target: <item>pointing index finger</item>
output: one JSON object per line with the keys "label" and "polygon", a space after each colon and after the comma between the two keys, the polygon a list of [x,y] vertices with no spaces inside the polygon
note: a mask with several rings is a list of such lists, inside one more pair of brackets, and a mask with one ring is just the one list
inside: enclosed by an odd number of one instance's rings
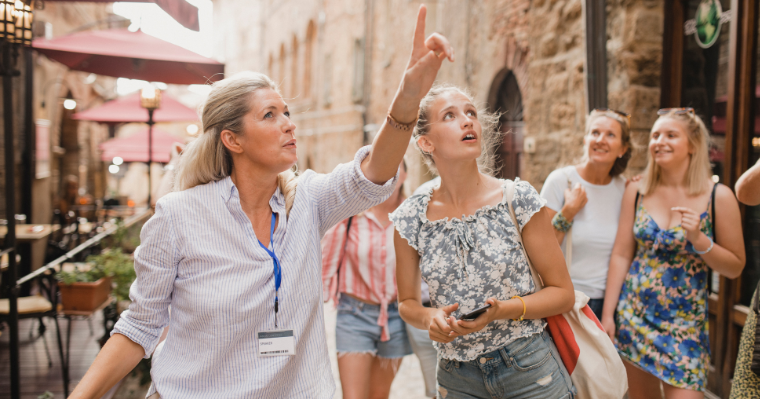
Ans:
{"label": "pointing index finger", "polygon": [[421,4],[419,9],[416,23],[415,28],[413,42],[413,46],[415,49],[424,48],[425,36],[425,29],[426,7],[424,4]]}

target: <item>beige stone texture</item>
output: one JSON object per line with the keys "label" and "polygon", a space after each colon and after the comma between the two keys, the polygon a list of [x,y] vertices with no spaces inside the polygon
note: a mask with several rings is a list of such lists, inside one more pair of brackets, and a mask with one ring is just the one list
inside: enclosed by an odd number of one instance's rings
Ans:
{"label": "beige stone texture", "polygon": [[[327,172],[340,162],[348,161],[359,146],[367,142],[383,121],[397,88],[409,55],[415,14],[421,2],[406,0],[294,0],[274,1],[217,0],[215,4],[217,23],[223,26],[219,34],[219,54],[227,63],[228,73],[246,69],[264,71],[280,82],[293,111],[299,140],[299,168]],[[425,2],[428,8],[426,33],[439,32],[449,39],[455,49],[456,63],[445,62],[437,80],[469,88],[479,103],[487,107],[494,98],[499,77],[511,70],[517,79],[523,101],[524,135],[536,139],[536,153],[524,155],[521,176],[539,188],[551,169],[580,160],[586,113],[584,4],[582,0],[435,0]],[[636,136],[644,135],[651,125],[653,112],[659,104],[662,30],[662,3],[651,0],[613,0],[607,6],[607,45],[609,106],[633,112]],[[408,154],[410,189],[431,178],[411,145]],[[253,21],[235,12],[244,6],[259,13]],[[631,165],[643,163],[635,158]],[[311,30],[314,40],[306,38]]]}

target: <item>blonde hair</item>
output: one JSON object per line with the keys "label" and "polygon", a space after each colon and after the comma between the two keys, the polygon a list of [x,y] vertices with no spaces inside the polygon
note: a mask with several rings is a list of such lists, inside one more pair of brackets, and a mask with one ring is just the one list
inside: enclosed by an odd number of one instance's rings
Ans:
{"label": "blonde hair", "polygon": [[[431,154],[425,152],[419,147],[418,140],[419,138],[428,134],[431,126],[430,119],[430,109],[437,98],[446,93],[451,92],[459,93],[467,97],[470,102],[475,104],[472,95],[467,91],[453,85],[447,84],[435,84],[421,101],[418,113],[418,119],[413,131],[413,136],[416,147],[420,153],[426,166],[432,171],[437,174],[438,172]],[[497,146],[502,138],[502,134],[498,129],[499,114],[478,110],[477,117],[482,127],[481,154],[477,161],[479,168],[482,173],[494,176],[498,171],[495,166],[495,158]]]}
{"label": "blonde hair", "polygon": [[[655,124],[661,120],[667,118],[683,122],[686,127],[688,141],[694,152],[689,159],[689,166],[685,180],[689,195],[697,195],[710,189],[711,165],[709,159],[709,152],[710,134],[701,118],[693,112],[679,113],[676,109],[669,112],[659,117]],[[661,171],[651,154],[648,154],[648,161],[640,183],[639,190],[644,195],[652,193],[661,181]]]}
{"label": "blonde hair", "polygon": [[[621,144],[627,148],[626,152],[621,157],[616,159],[609,173],[609,176],[616,177],[623,173],[626,169],[628,163],[632,156],[633,148],[633,144],[631,140],[630,129],[630,122],[629,118],[610,110],[591,110],[591,112],[586,120],[585,135],[591,134],[591,126],[594,121],[602,116],[617,121],[621,128]],[[584,163],[588,160],[588,143],[584,143],[584,154],[581,162]]]}
{"label": "blonde hair", "polygon": [[[211,182],[221,180],[230,175],[233,167],[232,156],[222,142],[220,135],[223,130],[228,130],[236,134],[243,133],[244,116],[251,111],[251,94],[260,89],[270,89],[279,92],[277,85],[264,74],[252,72],[243,72],[214,83],[201,111],[202,134],[188,145],[182,153],[177,165],[174,186],[174,191],[180,191]],[[291,169],[278,174],[278,183],[286,203],[286,211],[288,215],[294,201],[297,182],[295,170]]]}

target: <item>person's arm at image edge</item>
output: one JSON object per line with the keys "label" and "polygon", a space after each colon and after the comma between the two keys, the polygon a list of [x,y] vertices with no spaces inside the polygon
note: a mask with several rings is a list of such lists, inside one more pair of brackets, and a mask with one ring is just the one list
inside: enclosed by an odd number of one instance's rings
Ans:
{"label": "person's arm at image edge", "polygon": [[760,205],[760,158],[757,163],[743,174],[737,181],[735,187],[737,199],[742,203],[752,206]]}

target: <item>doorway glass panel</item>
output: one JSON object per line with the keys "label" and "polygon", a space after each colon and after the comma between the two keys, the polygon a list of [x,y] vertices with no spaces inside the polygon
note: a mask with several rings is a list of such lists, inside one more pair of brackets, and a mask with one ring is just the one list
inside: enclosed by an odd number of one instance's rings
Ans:
{"label": "doorway glass panel", "polygon": [[[681,106],[694,108],[697,115],[701,117],[711,135],[710,154],[714,181],[720,181],[723,176],[725,153],[726,113],[728,94],[729,22],[727,17],[730,6],[730,0],[690,0],[685,2],[686,18],[683,57]],[[712,274],[709,283],[711,292],[718,292],[717,274]]]}

